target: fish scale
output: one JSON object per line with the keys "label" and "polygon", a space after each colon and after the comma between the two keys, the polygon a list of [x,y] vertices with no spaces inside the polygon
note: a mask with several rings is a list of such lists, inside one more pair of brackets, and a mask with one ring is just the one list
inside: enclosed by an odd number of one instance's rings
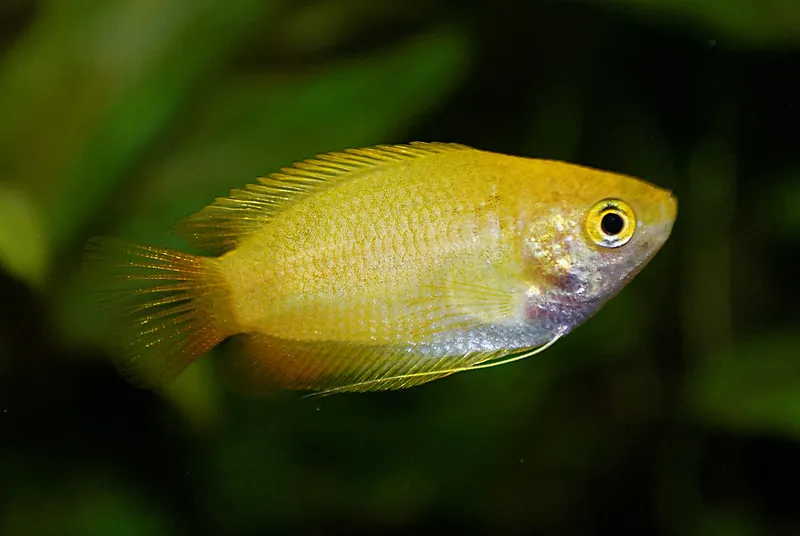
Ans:
{"label": "fish scale", "polygon": [[[142,385],[160,385],[225,338],[237,339],[241,350],[225,357],[227,365],[249,386],[302,389],[325,393],[405,388],[462,371],[506,362],[548,346],[592,316],[630,281],[667,240],[677,213],[677,202],[671,192],[639,179],[567,163],[491,153],[456,144],[414,142],[321,154],[232,192],[175,226],[183,237],[217,256],[199,257],[146,246],[132,246],[101,240],[91,242],[90,251],[101,259],[125,257],[118,265],[142,287],[118,290],[120,301],[141,301],[139,323],[128,321],[122,367]],[[612,234],[604,223],[610,214],[620,224]]]}

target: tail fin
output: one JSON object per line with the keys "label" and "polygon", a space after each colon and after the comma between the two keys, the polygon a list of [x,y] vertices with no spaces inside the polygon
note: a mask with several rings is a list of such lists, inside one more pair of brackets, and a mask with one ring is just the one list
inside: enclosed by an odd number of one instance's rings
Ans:
{"label": "tail fin", "polygon": [[197,359],[235,332],[226,282],[218,270],[217,259],[191,255],[156,247],[135,245],[104,237],[91,239],[86,247],[86,261],[104,273],[92,273],[106,283],[98,288],[101,307],[106,307],[112,320],[113,347],[120,346],[118,367],[133,383],[145,387],[157,387],[171,380]]}

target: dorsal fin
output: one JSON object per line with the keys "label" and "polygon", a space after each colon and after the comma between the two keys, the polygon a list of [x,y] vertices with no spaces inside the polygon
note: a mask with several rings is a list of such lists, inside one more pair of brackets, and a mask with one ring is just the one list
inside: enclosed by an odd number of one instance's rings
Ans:
{"label": "dorsal fin", "polygon": [[220,254],[235,248],[241,241],[261,227],[277,212],[289,204],[332,185],[347,180],[368,169],[441,153],[472,149],[464,145],[434,142],[414,142],[401,145],[386,145],[321,154],[313,158],[296,163],[276,173],[257,179],[257,183],[249,184],[243,188],[232,190],[228,196],[217,199],[197,213],[177,223],[174,227],[175,232],[193,245],[214,253]]}

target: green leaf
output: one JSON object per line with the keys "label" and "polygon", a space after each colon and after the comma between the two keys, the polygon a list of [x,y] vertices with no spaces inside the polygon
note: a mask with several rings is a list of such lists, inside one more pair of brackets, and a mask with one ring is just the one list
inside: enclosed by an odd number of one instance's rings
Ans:
{"label": "green leaf", "polygon": [[686,21],[694,24],[701,33],[711,41],[730,40],[752,47],[770,47],[793,46],[800,44],[800,3],[792,0],[777,1],[747,0],[615,0],[615,3],[659,22],[673,21],[676,25]]}
{"label": "green leaf", "polygon": [[796,437],[800,437],[800,361],[798,357],[800,338],[797,332],[766,334],[753,343],[742,344],[694,362],[685,390],[686,395],[685,404],[690,416],[712,426],[722,427],[744,433],[761,432]]}
{"label": "green leaf", "polygon": [[27,197],[19,191],[13,190],[0,183],[0,263],[5,270],[18,279],[26,283],[33,288],[39,288],[43,284],[47,274],[48,264],[48,255],[47,240],[41,226],[39,216]]}
{"label": "green leaf", "polygon": [[166,536],[173,533],[171,525],[163,516],[157,506],[140,497],[116,477],[81,474],[80,480],[56,486],[36,487],[16,495],[12,508],[6,508],[0,520],[0,534],[28,534],[40,536],[104,536],[108,535],[129,536]]}
{"label": "green leaf", "polygon": [[416,7],[413,3],[397,2],[376,2],[372,0],[338,0],[334,2],[296,3],[291,10],[287,11],[273,32],[261,35],[266,47],[279,48],[283,54],[318,54],[347,42],[352,39],[383,24],[389,25],[408,17],[408,13],[414,13]]}
{"label": "green leaf", "polygon": [[213,376],[213,369],[211,361],[207,357],[200,360],[188,369],[173,382],[164,388],[164,395],[169,400],[188,418],[195,431],[202,433],[215,428],[220,424],[218,384]]}
{"label": "green leaf", "polygon": [[216,71],[261,20],[261,15],[276,3],[253,0],[220,3],[215,0],[180,0],[167,3],[153,0],[91,0],[83,2],[44,1],[29,29],[8,53],[0,67],[0,100],[3,104],[3,127],[0,131],[0,176],[24,191],[42,218],[42,227],[54,246],[68,240],[112,189],[117,181],[172,118],[192,90],[197,90],[205,77]]}

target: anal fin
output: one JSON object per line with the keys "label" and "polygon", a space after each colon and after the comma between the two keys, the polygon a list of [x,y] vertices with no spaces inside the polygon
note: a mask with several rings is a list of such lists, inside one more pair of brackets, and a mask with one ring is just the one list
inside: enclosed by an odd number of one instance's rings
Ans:
{"label": "anal fin", "polygon": [[443,356],[404,345],[369,345],[334,342],[309,342],[288,340],[261,334],[250,334],[236,336],[234,344],[239,347],[226,360],[230,367],[228,371],[235,383],[246,391],[255,393],[285,389],[313,391],[315,396],[345,392],[365,392],[403,389],[423,384],[458,372],[488,367],[523,358],[549,347],[555,340],[540,348],[523,350],[479,351]]}

